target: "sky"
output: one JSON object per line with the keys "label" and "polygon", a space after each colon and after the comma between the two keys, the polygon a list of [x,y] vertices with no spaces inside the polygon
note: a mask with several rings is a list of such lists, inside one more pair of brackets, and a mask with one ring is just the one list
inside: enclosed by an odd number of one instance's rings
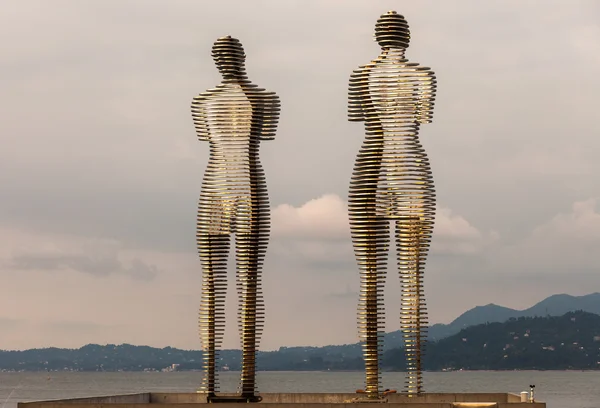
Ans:
{"label": "sky", "polygon": [[[600,3],[593,1],[376,1],[253,1],[137,0],[44,1],[22,0],[4,3],[0,17],[0,144],[0,349],[24,349],[34,347],[79,347],[88,343],[124,343],[199,349],[197,321],[202,276],[195,243],[196,207],[208,154],[208,144],[197,141],[190,112],[191,98],[221,82],[209,52],[215,39],[227,34],[239,39],[245,47],[247,73],[252,82],[281,96],[282,110],[276,139],[260,146],[272,208],[272,232],[263,274],[266,320],[260,347],[268,351],[283,346],[340,344],[357,342],[356,313],[360,277],[352,252],[346,202],[354,159],[364,137],[363,124],[346,121],[348,79],[353,69],[374,59],[380,51],[372,36],[378,16],[393,9],[407,18],[412,36],[406,58],[434,69],[439,83],[433,123],[421,128],[421,140],[430,158],[437,194],[437,219],[424,282],[430,323],[448,323],[471,307],[493,303],[522,310],[555,293],[582,295],[600,290],[600,146],[597,96],[600,92]],[[392,251],[385,291],[386,327],[389,332],[399,328],[400,285]],[[238,348],[234,265],[231,261],[225,348]]]}

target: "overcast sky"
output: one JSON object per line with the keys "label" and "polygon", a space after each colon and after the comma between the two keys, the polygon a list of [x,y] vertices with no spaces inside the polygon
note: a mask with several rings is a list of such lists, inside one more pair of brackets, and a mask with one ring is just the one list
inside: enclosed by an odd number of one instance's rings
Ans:
{"label": "overcast sky", "polygon": [[[449,322],[470,307],[491,303],[523,309],[554,293],[585,294],[600,290],[600,147],[598,109],[600,90],[600,3],[593,1],[298,1],[242,1],[151,0],[37,1],[5,1],[0,14],[0,112],[0,350],[47,346],[78,347],[87,343],[123,343],[198,348],[197,315],[202,275],[195,247],[196,206],[208,154],[207,144],[197,141],[190,113],[191,98],[221,81],[209,54],[214,40],[227,34],[240,39],[246,50],[248,78],[260,86],[279,94],[283,106],[277,138],[261,146],[272,207],[272,234],[264,272],[266,323],[262,344],[264,350],[286,345],[320,345],[355,342],[359,275],[353,256],[346,210],[347,193],[354,159],[364,136],[364,125],[346,120],[347,86],[351,70],[374,59],[380,51],[372,36],[378,15],[393,9],[407,18],[413,36],[406,57],[434,69],[439,84],[434,123],[422,127],[422,141],[430,156],[438,198],[437,222],[424,285],[432,323]],[[399,328],[399,279],[393,261],[389,269],[385,301],[388,332]],[[230,284],[225,347],[238,347],[235,286]]]}

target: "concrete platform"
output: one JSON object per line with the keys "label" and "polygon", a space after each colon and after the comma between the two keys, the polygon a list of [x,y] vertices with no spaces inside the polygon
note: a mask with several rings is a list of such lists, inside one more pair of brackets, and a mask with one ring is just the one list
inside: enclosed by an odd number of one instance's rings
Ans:
{"label": "concrete platform", "polygon": [[[155,404],[169,406],[156,408],[194,408],[189,405],[199,406],[208,404],[206,394],[198,393],[140,393],[138,394],[120,395],[18,403],[18,408],[147,408],[142,405]],[[537,408],[546,408],[546,404],[542,402],[528,403],[522,402],[519,395],[508,393],[429,393],[416,397],[411,397],[401,394],[390,394],[381,402],[390,408],[516,408],[520,407]],[[357,403],[367,402],[362,394],[350,393],[261,393],[262,401],[255,404],[270,404],[270,408],[356,408]],[[220,408],[234,408],[239,407],[239,403],[219,402]],[[235,394],[222,394],[232,396]]]}

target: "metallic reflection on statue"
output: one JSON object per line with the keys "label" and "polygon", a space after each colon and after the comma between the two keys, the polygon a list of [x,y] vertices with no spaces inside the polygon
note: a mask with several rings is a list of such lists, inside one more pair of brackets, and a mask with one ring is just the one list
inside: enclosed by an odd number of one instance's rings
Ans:
{"label": "metallic reflection on statue", "polygon": [[427,318],[423,288],[423,273],[434,226],[435,198],[432,175],[428,159],[418,137],[420,125],[432,121],[436,82],[434,74],[430,69],[408,61],[404,55],[409,43],[409,27],[403,16],[391,11],[380,17],[376,24],[375,37],[383,51],[374,61],[355,70],[351,76],[349,87],[349,121],[365,121],[366,137],[356,160],[349,193],[349,214],[355,255],[360,270],[361,286],[358,319],[366,372],[366,394],[372,398],[380,398],[381,392],[379,364],[384,326],[383,291],[390,238],[390,221],[394,222],[393,228],[398,254],[397,262],[402,287],[400,319],[407,362],[407,378],[405,390],[410,396],[423,392],[421,357],[426,336]]}
{"label": "metallic reflection on statue", "polygon": [[236,273],[239,301],[238,318],[242,350],[242,365],[240,392],[242,397],[253,397],[256,392],[256,353],[264,317],[264,307],[261,292],[260,275],[269,237],[270,213],[264,172],[258,157],[260,141],[274,139],[279,116],[280,105],[278,96],[254,85],[247,79],[244,66],[245,56],[241,42],[229,36],[217,39],[212,50],[212,56],[223,78],[220,84],[193,99],[192,113],[197,134],[200,140],[209,141],[210,155],[203,181],[197,215],[197,245],[202,266],[203,280],[199,319],[205,374],[202,389],[213,397],[218,390],[217,361],[224,330],[224,308],[227,278],[227,263],[231,235],[235,234]]}

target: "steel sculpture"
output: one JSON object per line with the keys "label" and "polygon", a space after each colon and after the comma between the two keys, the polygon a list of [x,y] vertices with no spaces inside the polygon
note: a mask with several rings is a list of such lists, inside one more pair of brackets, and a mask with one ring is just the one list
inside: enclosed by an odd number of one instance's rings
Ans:
{"label": "steel sculpture", "polygon": [[204,360],[204,377],[202,389],[212,398],[218,392],[217,361],[224,330],[224,311],[227,277],[227,264],[231,235],[235,235],[237,291],[239,296],[238,309],[238,323],[241,337],[242,359],[240,397],[251,399],[256,395],[256,353],[264,319],[264,311],[260,275],[269,237],[270,223],[270,212],[264,172],[259,159],[259,142],[274,139],[281,106],[277,95],[254,85],[247,79],[244,65],[245,55],[242,45],[237,39],[229,36],[217,39],[212,50],[212,56],[223,78],[220,84],[193,99],[192,114],[198,138],[209,142],[210,155],[202,185],[197,218],[197,245],[202,266],[203,278],[199,322]]}
{"label": "steel sculpture", "polygon": [[435,193],[429,161],[418,136],[421,125],[432,121],[436,84],[435,75],[430,69],[408,61],[404,55],[410,39],[409,27],[403,16],[391,11],[379,17],[375,29],[375,39],[383,50],[374,61],[355,70],[350,78],[348,116],[350,121],[365,121],[366,137],[357,156],[349,192],[349,215],[355,256],[360,270],[361,286],[358,316],[359,332],[363,346],[366,380],[366,394],[372,398],[379,398],[381,393],[379,364],[384,326],[383,291],[390,238],[390,221],[394,221],[394,232],[398,255],[397,262],[402,286],[400,320],[407,362],[407,375],[405,390],[410,396],[423,392],[421,358],[426,337],[427,317],[423,287],[423,273],[433,231],[435,211]]}

